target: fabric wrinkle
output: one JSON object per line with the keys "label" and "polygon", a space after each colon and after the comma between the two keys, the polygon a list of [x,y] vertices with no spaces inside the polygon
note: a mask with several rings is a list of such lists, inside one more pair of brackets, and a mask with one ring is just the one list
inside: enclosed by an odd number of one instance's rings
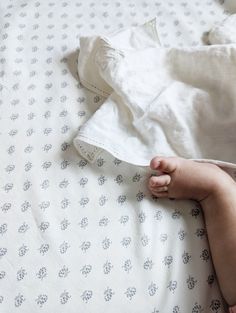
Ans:
{"label": "fabric wrinkle", "polygon": [[[83,134],[79,131],[74,142],[76,148],[80,153],[86,136],[86,145],[83,149],[84,153],[89,144],[99,143],[98,148],[102,148],[122,160],[132,164],[147,166],[152,156],[157,153],[167,156],[171,155],[200,160],[208,160],[216,163],[225,162],[229,168],[236,168],[235,154],[236,138],[234,131],[236,123],[230,114],[236,110],[236,95],[235,91],[236,77],[235,73],[236,63],[236,47],[235,43],[226,44],[221,42],[208,46],[163,48],[155,35],[156,27],[156,20],[151,20],[145,24],[118,32],[113,36],[101,36],[91,40],[96,43],[91,60],[95,69],[94,84],[101,82],[110,93],[103,104],[83,127]],[[228,18],[209,32],[210,40],[214,34],[218,37],[220,27],[222,35],[229,28],[236,27],[236,15]],[[86,66],[82,72],[86,77]]]}

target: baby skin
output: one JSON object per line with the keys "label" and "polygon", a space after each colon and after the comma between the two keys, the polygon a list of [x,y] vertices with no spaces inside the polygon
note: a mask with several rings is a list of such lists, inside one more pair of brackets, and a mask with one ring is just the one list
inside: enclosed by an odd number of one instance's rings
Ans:
{"label": "baby skin", "polygon": [[214,164],[197,162],[181,158],[173,157],[155,157],[150,164],[151,170],[157,170],[159,176],[153,176],[149,178],[148,186],[152,194],[158,198],[189,199],[195,200],[199,202],[203,210],[210,248],[213,261],[222,294],[229,306],[236,305],[236,183],[227,173]]}

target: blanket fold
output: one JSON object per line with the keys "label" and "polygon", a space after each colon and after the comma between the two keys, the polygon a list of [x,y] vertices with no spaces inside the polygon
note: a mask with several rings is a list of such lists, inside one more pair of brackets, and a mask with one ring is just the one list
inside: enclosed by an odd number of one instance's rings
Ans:
{"label": "blanket fold", "polygon": [[[207,161],[231,168],[236,168],[236,39],[236,19],[235,14],[210,30],[209,39],[214,45],[204,46],[176,48],[163,48],[158,38],[155,19],[143,25],[115,33],[111,37],[101,36],[82,38],[80,42],[81,48],[78,64],[79,75],[82,83],[89,89],[106,98],[106,100],[90,119],[81,127],[74,141],[74,145],[80,154],[91,162],[95,161],[100,152],[104,149],[120,159],[129,163],[144,166],[149,165],[150,159],[156,155],[171,156],[179,156],[200,161]],[[224,33],[227,38],[227,44],[223,41]],[[229,36],[228,31],[230,27],[232,31]]]}

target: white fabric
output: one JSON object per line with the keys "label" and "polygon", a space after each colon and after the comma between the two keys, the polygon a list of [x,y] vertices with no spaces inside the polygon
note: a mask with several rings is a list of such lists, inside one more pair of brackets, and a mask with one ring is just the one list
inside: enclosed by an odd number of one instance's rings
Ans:
{"label": "white fabric", "polygon": [[[90,75],[91,68],[96,71],[92,85],[101,87],[102,81],[105,92],[111,95],[87,122],[80,129],[74,141],[77,150],[90,161],[94,161],[101,150],[98,147],[106,150],[120,159],[132,164],[143,165],[148,165],[152,157],[158,154],[166,156],[175,155],[195,159],[208,159],[215,163],[225,162],[227,167],[235,167],[236,137],[235,133],[236,93],[235,89],[236,79],[236,44],[175,48],[164,48],[160,46],[156,36],[151,35],[157,33],[145,32],[148,23],[142,27],[122,32],[114,37],[107,38],[103,37],[86,38],[86,47],[84,47],[85,38],[81,42],[81,52],[78,64],[79,75],[83,78]],[[231,42],[234,38],[236,25],[234,16],[229,18],[227,23],[222,24],[222,37],[226,30],[232,30]],[[219,33],[219,27],[211,30],[211,40],[214,36],[214,32]],[[87,57],[84,57],[87,46],[92,50],[86,52]],[[150,23],[155,29],[155,20]]]}
{"label": "white fabric", "polygon": [[231,44],[236,43],[236,14],[233,14],[225,19],[225,20],[214,27],[212,29],[209,33],[209,42],[212,44]]}
{"label": "white fabric", "polygon": [[[80,56],[78,60],[78,66],[79,70],[80,80],[85,86],[101,96],[108,96],[112,93],[112,89],[110,85],[104,81],[100,74],[99,69],[94,63],[97,52],[100,47],[101,36],[95,36],[91,37],[80,37]],[[134,50],[139,49],[143,49],[149,47],[156,47],[159,42],[158,36],[156,30],[156,21],[155,19],[147,23],[142,26],[132,27],[122,31],[118,31],[114,33],[110,38],[110,44],[114,47],[114,51],[120,51],[117,49]]]}
{"label": "white fabric", "polygon": [[223,0],[223,1],[221,0],[223,5],[224,5],[225,9],[232,13],[232,12],[236,13],[236,1],[234,0]]}
{"label": "white fabric", "polygon": [[194,201],[170,201],[166,199],[153,199],[147,189],[147,180],[151,173],[150,169],[132,165],[122,162],[103,150],[95,163],[87,163],[77,152],[72,143],[79,126],[84,124],[105,99],[84,87],[79,82],[76,67],[80,37],[85,35],[106,34],[122,27],[135,26],[157,15],[158,36],[163,47],[201,44],[201,35],[225,17],[224,6],[217,0],[204,1],[162,0],[155,1],[131,0],[92,1],[72,0],[47,1],[43,0],[0,0],[0,93],[0,222],[0,313],[7,313],[122,313],[183,313],[198,312],[225,313],[224,303],[214,271],[201,210]]}

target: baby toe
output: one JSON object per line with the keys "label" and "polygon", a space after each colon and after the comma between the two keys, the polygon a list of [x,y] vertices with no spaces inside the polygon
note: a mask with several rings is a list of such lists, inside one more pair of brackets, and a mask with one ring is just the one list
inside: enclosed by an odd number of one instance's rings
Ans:
{"label": "baby toe", "polygon": [[149,182],[149,186],[150,188],[154,188],[159,187],[166,186],[170,183],[171,179],[172,178],[168,175],[161,175],[159,176],[154,176],[150,177]]}
{"label": "baby toe", "polygon": [[168,192],[160,192],[152,191],[152,195],[158,198],[168,198],[169,196]]}
{"label": "baby toe", "polygon": [[168,157],[170,158],[165,158],[161,160],[159,165],[158,168],[161,171],[165,173],[171,173],[176,170],[177,164],[177,159],[173,157]]}
{"label": "baby toe", "polygon": [[155,191],[158,192],[168,191],[168,186],[163,186],[161,187],[157,187],[156,186]]}
{"label": "baby toe", "polygon": [[150,163],[150,168],[154,170],[158,169],[158,168],[160,164],[160,161],[163,159],[160,157],[156,157],[152,159]]}

